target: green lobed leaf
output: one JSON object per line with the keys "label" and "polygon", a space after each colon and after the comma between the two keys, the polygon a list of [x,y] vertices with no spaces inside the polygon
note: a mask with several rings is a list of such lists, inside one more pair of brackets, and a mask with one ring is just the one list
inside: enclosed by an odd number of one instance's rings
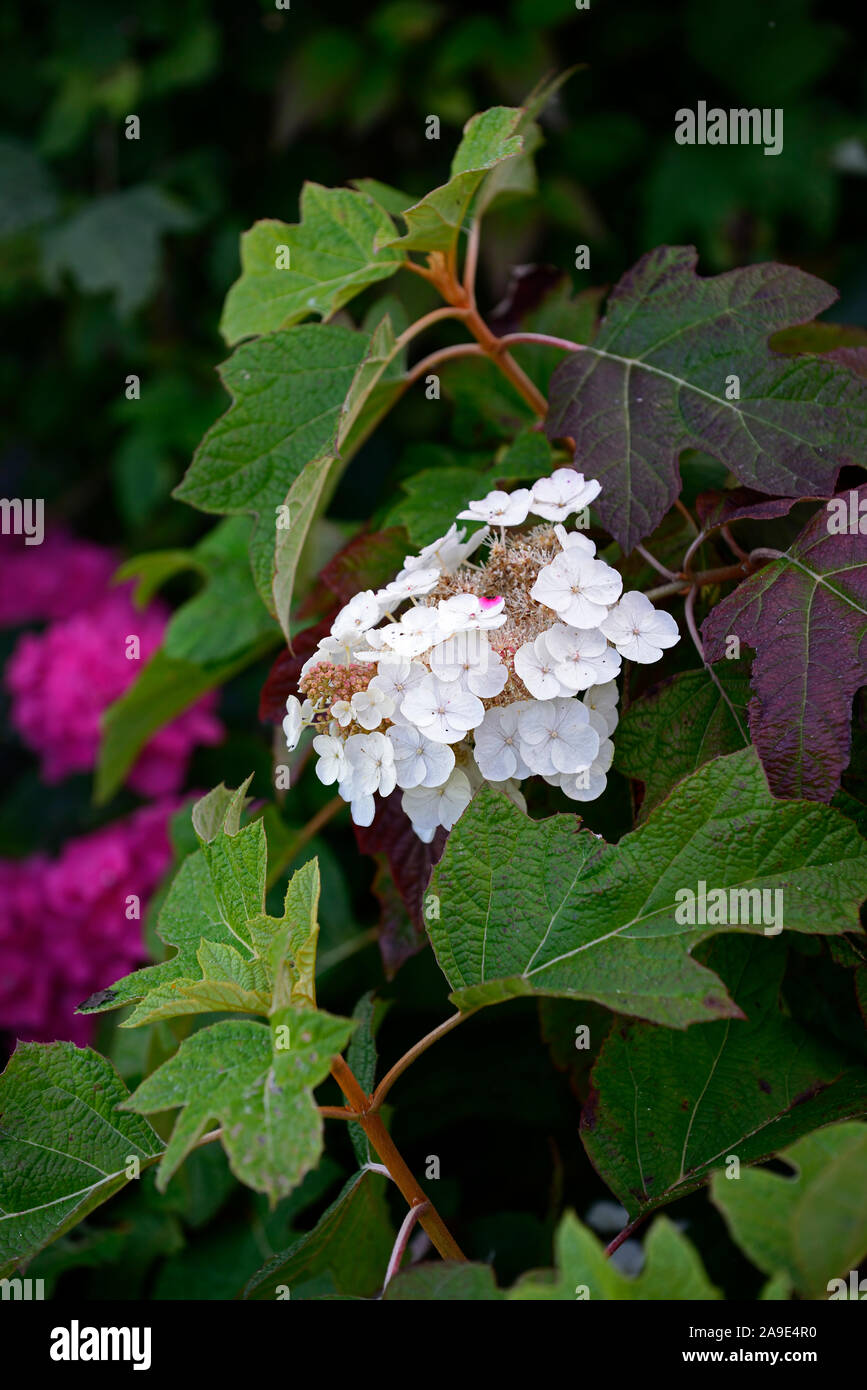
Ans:
{"label": "green lobed leaf", "polygon": [[[327,319],[365,287],[393,275],[403,260],[399,251],[382,245],[395,231],[389,216],[371,195],[344,188],[332,189],[307,181],[300,196],[300,223],[291,225],[275,220],[258,221],[241,239],[242,275],[228,293],[221,323],[221,333],[231,346],[244,337],[272,333],[314,315]],[[277,268],[279,247],[286,248],[290,265]]]}
{"label": "green lobed leaf", "polygon": [[768,1275],[786,1277],[805,1298],[826,1299],[830,1281],[841,1278],[848,1284],[849,1270],[855,1270],[867,1254],[867,1189],[863,1180],[867,1155],[867,1124],[843,1123],[821,1129],[783,1150],[778,1156],[796,1171],[791,1177],[756,1168],[743,1171],[737,1181],[716,1173],[711,1184],[712,1199],[724,1215],[732,1237],[754,1263]]}
{"label": "green lobed leaf", "polygon": [[642,817],[660,802],[677,782],[710,760],[750,745],[746,708],[749,698],[749,666],[745,661],[722,661],[711,674],[708,669],[678,673],[629,705],[619,725],[615,747],[615,767],[626,776],[645,783]]}
{"label": "green lobed leaf", "polygon": [[238,348],[220,372],[233,403],[205,436],[185,476],[172,495],[204,511],[219,514],[250,514],[256,519],[250,542],[253,572],[258,591],[269,609],[273,608],[272,582],[277,517],[292,482],[310,462],[335,448],[344,403],[370,344],[366,335],[340,326],[319,324],[289,328]]}
{"label": "green lobed leaf", "polygon": [[221,1139],[234,1174],[245,1184],[267,1195],[272,1204],[289,1193],[316,1164],[322,1149],[322,1121],[310,1090],[328,1075],[331,1059],[343,1049],[355,1024],[314,1009],[283,1008],[272,1016],[270,1029],[254,1021],[222,1021],[198,1031],[183,1041],[176,1054],[145,1079],[122,1107],[145,1115],[182,1106],[157,1174],[157,1187],[162,1191],[211,1123],[222,1125]]}
{"label": "green lobed leaf", "polygon": [[780,993],[786,953],[781,943],[731,935],[713,939],[705,961],[722,978],[746,1017],[693,1026],[684,1033],[640,1022],[619,1021],[604,1043],[592,1072],[593,1096],[582,1112],[581,1137],[596,1170],[634,1218],[692,1191],[733,1156],[743,1165],[760,1161],[807,1132],[836,1120],[867,1113],[867,1069],[855,1065],[786,1015]]}
{"label": "green lobed leaf", "polygon": [[453,159],[448,181],[402,212],[407,228],[404,235],[395,235],[393,229],[380,238],[379,245],[404,250],[448,252],[453,249],[475,195],[489,170],[507,160],[513,159],[524,151],[524,137],[517,133],[524,119],[521,108],[495,107],[471,117],[465,126],[463,136]]}
{"label": "green lobed leaf", "polygon": [[150,1166],[162,1154],[164,1145],[148,1123],[134,1115],[118,1115],[115,1107],[129,1095],[113,1064],[90,1049],[79,1049],[67,1041],[48,1044],[19,1043],[0,1079],[0,1278],[47,1246],[124,1186],[138,1171]]}
{"label": "green lobed leaf", "polygon": [[167,231],[187,230],[194,221],[188,211],[161,188],[148,184],[93,199],[69,219],[46,232],[43,239],[43,273],[50,287],[56,287],[65,273],[70,274],[84,293],[113,292],[119,314],[126,316],[146,302],[158,285],[160,239]]}
{"label": "green lobed leaf", "polygon": [[[604,487],[597,505],[602,521],[627,553],[654,529],[680,493],[679,454],[689,448],[702,450],[725,464],[742,482],[761,491],[796,496],[829,495],[841,464],[859,461],[867,447],[867,390],[857,376],[838,364],[810,354],[796,357],[775,354],[768,346],[768,336],[796,321],[804,322],[828,307],[837,296],[827,284],[790,266],[762,263],[704,279],[695,276],[696,252],[691,247],[661,247],[645,256],[624,276],[609,297],[605,316],[592,343],[569,355],[552,376],[547,430],[551,438],[572,437],[586,474],[598,478]],[[740,397],[727,399],[727,378],[738,376]]]}
{"label": "green lobed leaf", "polygon": [[[716,759],[682,781],[642,825],[611,846],[583,828],[575,815],[559,815],[534,823],[491,788],[480,790],[451,833],[430,885],[440,900],[440,918],[427,924],[431,942],[459,1009],[480,1006],[531,993],[593,999],[616,1011],[681,1028],[692,1022],[740,1016],[718,978],[690,955],[697,942],[727,927],[723,924],[688,925],[677,921],[683,888],[697,894],[702,880],[708,888],[783,891],[785,928],[801,932],[832,934],[858,929],[859,904],[867,894],[867,844],[843,815],[812,803],[778,802],[771,795],[753,749]],[[749,922],[738,931],[763,933],[764,926]]]}
{"label": "green lobed leaf", "polygon": [[382,1285],[394,1240],[394,1232],[388,1213],[385,1197],[387,1179],[369,1170],[362,1170],[352,1176],[312,1231],[275,1256],[250,1280],[245,1291],[246,1298],[258,1301],[269,1301],[282,1298],[307,1299],[331,1293],[372,1296]]}
{"label": "green lobed leaf", "polygon": [[398,382],[387,380],[390,370],[403,355],[392,330],[390,315],[386,314],[374,327],[365,355],[358,365],[343,402],[333,444],[319,457],[310,461],[292,483],[284,500],[289,520],[288,526],[277,528],[273,562],[273,604],[287,639],[291,638],[291,605],[299,562],[313,523],[325,509],[349,459],[401,391]]}
{"label": "green lobed leaf", "polygon": [[558,1228],[555,1239],[556,1274],[532,1272],[522,1277],[506,1296],[509,1300],[522,1301],[600,1301],[713,1301],[721,1298],[721,1294],[710,1281],[692,1244],[664,1217],[658,1218],[650,1229],[645,1244],[646,1264],[636,1279],[626,1278],[605,1255],[605,1248],[572,1212],[567,1212]]}
{"label": "green lobed leaf", "polygon": [[287,886],[281,918],[266,915],[267,835],[262,818],[241,827],[240,818],[250,778],[234,793],[221,785],[199,800],[192,812],[200,847],[183,861],[160,909],[157,932],[162,942],[177,949],[168,960],[140,969],[84,1001],[77,1012],[94,1013],[140,1001],[121,1027],[133,1028],[165,1018],[207,1012],[239,1012],[269,1016],[285,1006],[315,1006],[315,978],[320,882],[317,859],[308,861],[292,875]]}

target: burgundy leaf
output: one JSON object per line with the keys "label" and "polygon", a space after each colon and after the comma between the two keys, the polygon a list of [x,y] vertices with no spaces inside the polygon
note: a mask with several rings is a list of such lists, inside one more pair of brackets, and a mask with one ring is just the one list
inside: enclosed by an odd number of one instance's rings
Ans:
{"label": "burgundy leaf", "polygon": [[711,490],[700,495],[696,500],[696,510],[703,527],[707,529],[728,525],[732,521],[748,519],[769,520],[787,515],[795,505],[804,501],[824,501],[825,497],[806,498],[800,497],[771,497],[747,488],[739,488],[728,491]]}
{"label": "burgundy leaf", "polygon": [[519,328],[525,315],[535,309],[555,286],[564,280],[563,271],[554,266],[546,264],[527,264],[512,266],[504,296],[487,315],[487,321],[492,330],[500,337]]}
{"label": "burgundy leaf", "polygon": [[281,724],[286,712],[286,701],[289,695],[297,694],[297,686],[302,666],[316,649],[320,639],[329,634],[337,611],[336,607],[320,621],[300,632],[294,640],[294,649],[291,653],[288,649],[281,652],[273,664],[261,691],[259,709],[259,719],[264,723]]}
{"label": "burgundy leaf", "polygon": [[383,587],[403,567],[405,556],[410,547],[408,536],[402,527],[391,527],[377,532],[365,531],[356,536],[335,555],[321,570],[320,578],[335,594],[342,604],[348,603],[355,594],[361,591]]}
{"label": "burgundy leaf", "polygon": [[824,282],[797,269],[773,263],[754,265],[705,279],[695,275],[696,251],[688,247],[662,247],[643,257],[618,283],[608,300],[606,313],[594,342],[570,354],[552,375],[547,430],[551,438],[573,437],[582,470],[604,484],[597,506],[602,521],[627,552],[650,533],[679,496],[679,454],[688,447],[706,452],[726,465],[744,483],[765,493],[805,497],[830,495],[839,466],[867,454],[867,390],[859,377],[840,364],[812,353],[791,357],[770,350],[767,338],[778,329],[809,320],[832,304],[837,293]]}
{"label": "burgundy leaf", "polygon": [[[855,530],[840,534],[830,531],[830,503],[819,510],[783,557],[772,562],[744,582],[711,611],[702,628],[707,661],[714,662],[725,656],[726,635],[733,634],[756,651],[750,680],[754,695],[749,707],[751,734],[775,796],[830,801],[849,759],[852,700],[858,689],[867,683],[867,484],[840,496],[856,520]],[[859,515],[865,533],[858,530]]]}
{"label": "burgundy leaf", "polygon": [[[380,949],[389,979],[404,961],[423,947],[426,939],[423,914],[424,898],[433,868],[441,856],[447,839],[445,830],[438,830],[431,844],[426,845],[417,837],[401,805],[401,792],[395,791],[385,799],[377,798],[375,817],[370,827],[354,827],[360,852],[374,856],[380,867],[372,886],[382,906]],[[406,912],[400,912],[400,900]]]}

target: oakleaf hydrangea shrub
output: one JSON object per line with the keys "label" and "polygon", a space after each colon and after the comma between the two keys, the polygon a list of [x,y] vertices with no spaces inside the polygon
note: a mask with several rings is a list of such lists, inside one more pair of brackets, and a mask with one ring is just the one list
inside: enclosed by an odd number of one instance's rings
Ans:
{"label": "oakleaf hydrangea shrub", "polygon": [[526,811],[519,783],[536,774],[574,801],[590,801],[603,793],[614,752],[612,737],[618,721],[616,680],[623,659],[652,663],[680,638],[675,620],[638,592],[625,592],[618,571],[597,557],[594,541],[563,524],[597,498],[601,484],[572,469],[561,467],[529,488],[492,492],[460,513],[473,531],[453,523],[447,534],[405,559],[404,568],[383,589],[358,593],[344,607],[301,671],[298,696],[289,696],[283,728],[291,752],[305,728],[315,729],[316,773],[324,784],[336,783],[357,825],[369,826],[374,819],[374,797],[402,789],[401,803],[418,838],[429,843],[440,826],[450,831],[483,782],[501,791]]}
{"label": "oakleaf hydrangea shrub", "polygon": [[[531,166],[558,78],[515,107],[493,107],[468,121],[445,182],[415,202],[378,180],[303,187],[298,224],[260,219],[246,234],[220,327],[233,352],[221,372],[231,403],[207,431],[174,497],[217,521],[195,544],[126,561],[152,607],[133,613],[126,594],[106,595],[99,560],[63,543],[80,609],[43,579],[26,614],[46,627],[19,635],[5,677],[19,740],[40,757],[45,781],[94,762],[97,798],[178,791],[194,744],[215,744],[218,688],[244,731],[225,753],[225,779],[196,801],[164,882],[166,806],[155,801],[49,854],[0,865],[0,999],[21,1041],[0,1080],[0,1276],[38,1265],[79,1220],[110,1222],[112,1193],[171,1227],[154,1288],[212,1293],[216,1251],[229,1250],[220,1292],[255,1299],[743,1300],[746,1277],[757,1300],[847,1298],[867,1249],[863,1175],[867,1156],[866,838],[867,391],[863,332],[816,320],[836,298],[828,284],[789,265],[761,264],[700,276],[692,247],[652,248],[607,291],[545,290],[546,274],[522,273],[497,314],[480,307],[476,278],[491,209],[535,193]],[[332,500],[348,466],[367,489],[365,443],[379,428],[402,435],[399,400],[428,414],[391,475],[400,481],[353,530]],[[501,1198],[519,1163],[492,1134],[529,1147],[527,1210],[507,1212]],[[124,627],[138,625],[147,662],[132,681],[118,661]],[[125,890],[154,899],[145,952],[138,921],[119,916]],[[195,588],[169,619],[154,592],[185,573]],[[518,1027],[487,1031],[480,1013],[517,999]],[[459,1027],[443,1075],[414,1064]],[[693,1242],[714,1229],[713,1278]],[[107,1055],[73,1046],[93,1028]],[[203,1205],[227,1225],[201,1232]],[[464,1136],[481,1182],[462,1166]],[[191,1251],[172,1245],[183,1222]]]}

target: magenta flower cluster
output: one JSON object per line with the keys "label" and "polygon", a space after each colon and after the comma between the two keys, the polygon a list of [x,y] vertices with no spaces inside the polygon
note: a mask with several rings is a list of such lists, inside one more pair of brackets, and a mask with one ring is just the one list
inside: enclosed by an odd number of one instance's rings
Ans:
{"label": "magenta flower cluster", "polygon": [[18,861],[0,860],[0,1027],[20,1039],[42,1041],[65,1038],[83,1046],[90,1040],[93,1019],[74,1015],[74,1008],[93,992],[108,985],[145,961],[141,926],[146,903],[171,861],[166,821],[176,806],[175,800],[156,802],[95,832],[66,842],[56,860],[40,854]]}
{"label": "magenta flower cluster", "polygon": [[[25,564],[40,588],[41,617],[52,619],[42,631],[25,633],[18,641],[5,670],[5,684],[11,696],[10,722],[25,744],[40,757],[40,774],[50,785],[73,773],[88,771],[95,765],[99,742],[102,712],[128,688],[160,643],[170,613],[158,600],[142,612],[135,609],[127,590],[108,590],[104,566],[97,594],[92,590],[99,563],[92,553],[98,548],[63,538],[54,542],[58,555],[42,555],[42,548],[0,556],[0,588],[6,589],[7,566],[23,584]],[[224,731],[214,712],[216,696],[210,693],[157,733],[146,745],[126,779],[129,786],[143,796],[160,796],[176,792],[184,782],[191,753],[196,746],[218,744]],[[69,565],[69,590],[52,589],[41,572],[53,566],[55,558]],[[128,638],[138,638],[138,659],[130,659]],[[82,605],[70,611],[77,585]],[[108,575],[116,565],[109,555]],[[32,597],[25,605],[32,611],[35,605]]]}
{"label": "magenta flower cluster", "polygon": [[[215,713],[216,696],[208,695],[152,737],[128,775],[127,784],[144,797],[160,799],[94,833],[69,840],[54,859],[40,853],[19,861],[0,860],[0,1029],[27,1040],[67,1039],[82,1044],[92,1035],[92,1020],[74,1015],[76,1004],[144,961],[142,922],[149,898],[170,863],[167,823],[196,745],[219,743],[224,731]],[[158,601],[139,612],[126,590],[109,587],[118,560],[108,551],[55,530],[37,547],[26,547],[20,538],[0,538],[0,626],[45,625],[19,636],[2,678],[10,698],[9,720],[24,744],[39,757],[41,780],[52,785],[72,773],[92,770],[98,751],[103,711],[129,687],[161,642],[170,611]],[[129,660],[130,638],[138,638],[138,659]]]}

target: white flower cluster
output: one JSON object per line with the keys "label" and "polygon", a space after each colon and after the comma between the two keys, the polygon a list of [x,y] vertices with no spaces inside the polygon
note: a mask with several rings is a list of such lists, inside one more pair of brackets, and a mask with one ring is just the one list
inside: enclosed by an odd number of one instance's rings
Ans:
{"label": "white flower cluster", "polygon": [[[382,590],[360,592],[339,612],[330,632],[302,669],[299,686],[304,702],[290,695],[283,727],[289,749],[296,747],[305,726],[316,728],[317,774],[324,784],[336,783],[357,825],[371,825],[376,796],[402,789],[402,805],[420,839],[429,843],[440,826],[450,830],[483,781],[498,787],[524,807],[519,782],[537,774],[575,800],[588,801],[602,795],[613,756],[611,737],[618,721],[616,680],[623,659],[653,663],[680,638],[675,620],[638,592],[624,593],[620,574],[596,556],[594,543],[579,530],[567,531],[563,523],[596,499],[601,484],[565,467],[528,489],[492,492],[457,517],[485,524],[468,539],[455,522],[445,536],[409,557],[397,577]],[[483,562],[470,559],[486,546]],[[548,524],[527,523],[531,514]]]}

